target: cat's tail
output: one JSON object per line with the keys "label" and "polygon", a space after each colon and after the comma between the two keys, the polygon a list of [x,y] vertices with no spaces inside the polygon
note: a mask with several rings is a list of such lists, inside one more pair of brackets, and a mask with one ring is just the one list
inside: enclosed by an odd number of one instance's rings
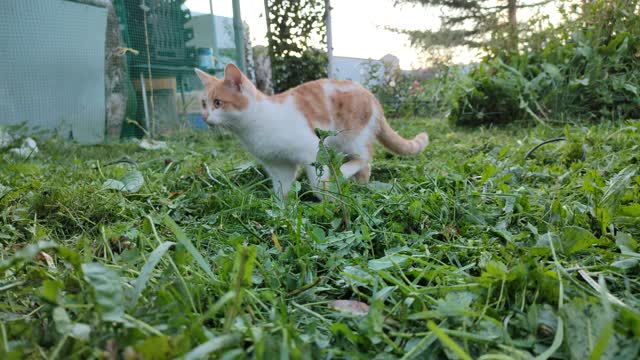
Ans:
{"label": "cat's tail", "polygon": [[377,140],[387,149],[399,155],[415,155],[421,153],[429,143],[429,138],[427,133],[423,132],[416,135],[412,140],[408,140],[399,135],[388,123],[385,118],[384,115],[380,114],[379,118],[379,129],[377,135]]}

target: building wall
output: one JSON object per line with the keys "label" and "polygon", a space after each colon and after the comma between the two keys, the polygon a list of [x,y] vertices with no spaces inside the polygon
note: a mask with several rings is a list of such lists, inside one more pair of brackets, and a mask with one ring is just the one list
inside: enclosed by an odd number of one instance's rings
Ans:
{"label": "building wall", "polygon": [[383,73],[384,73],[383,64],[380,60],[376,60],[356,58],[334,56],[335,72],[335,78],[342,80],[351,80],[362,85],[366,85],[368,74],[368,64],[376,64],[380,66],[377,74],[378,79],[382,79]]}
{"label": "building wall", "polygon": [[[199,48],[213,48],[213,36],[211,16],[210,14],[203,14],[201,15],[194,15],[186,25],[187,28],[192,27],[194,31],[194,38],[186,43],[187,45]],[[218,48],[222,49],[235,48],[233,25],[233,19],[228,17],[219,16],[215,15],[216,31],[216,36]]]}

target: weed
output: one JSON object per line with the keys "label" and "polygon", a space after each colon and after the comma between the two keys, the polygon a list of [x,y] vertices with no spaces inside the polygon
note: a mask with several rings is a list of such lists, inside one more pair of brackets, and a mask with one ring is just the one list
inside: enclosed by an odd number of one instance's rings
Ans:
{"label": "weed", "polygon": [[[444,121],[402,117],[392,124],[403,135],[427,128],[433,141],[425,153],[415,158],[390,157],[377,148],[371,184],[340,183],[340,189],[330,190],[336,201],[315,201],[305,180],[295,186],[285,205],[277,201],[262,170],[251,162],[234,139],[221,134],[190,133],[168,143],[170,148],[153,151],[140,150],[134,143],[86,147],[49,140],[39,142],[40,153],[24,160],[7,153],[0,154],[0,346],[1,358],[204,358],[409,358],[637,358],[640,350],[640,264],[640,174],[637,169],[640,132],[636,122],[606,123],[591,127],[483,128],[475,130],[452,128]],[[112,187],[108,178],[130,185],[131,164],[104,165],[125,156],[138,163],[135,187]],[[526,152],[543,141],[561,136],[568,140],[543,145],[525,159]],[[327,153],[324,164],[336,159]]]}

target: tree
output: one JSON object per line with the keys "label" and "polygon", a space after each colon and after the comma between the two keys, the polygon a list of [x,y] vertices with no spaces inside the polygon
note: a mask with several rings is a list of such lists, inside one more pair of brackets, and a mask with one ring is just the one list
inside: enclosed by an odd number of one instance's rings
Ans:
{"label": "tree", "polygon": [[435,31],[429,30],[415,30],[393,29],[399,32],[407,34],[413,46],[427,50],[434,47],[442,47],[451,48],[457,46],[464,46],[472,48],[485,48],[497,47],[508,51],[517,49],[519,28],[517,20],[517,13],[519,9],[537,7],[550,2],[551,0],[419,0],[395,0],[395,4],[408,3],[442,8],[441,28]]}
{"label": "tree", "polygon": [[324,48],[326,43],[325,8],[325,0],[264,0],[268,28],[267,32],[269,55],[271,60],[274,91],[280,92],[305,82],[327,76],[327,55],[325,51],[317,48]]}

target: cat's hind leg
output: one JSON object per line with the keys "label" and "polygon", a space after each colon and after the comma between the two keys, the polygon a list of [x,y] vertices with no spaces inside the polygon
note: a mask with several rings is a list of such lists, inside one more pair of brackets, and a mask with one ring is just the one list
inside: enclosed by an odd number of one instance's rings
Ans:
{"label": "cat's hind leg", "polygon": [[343,164],[340,168],[342,174],[345,179],[348,179],[359,173],[363,169],[368,166],[368,160],[358,158],[350,160]]}
{"label": "cat's hind leg", "polygon": [[357,182],[364,184],[368,183],[370,178],[371,172],[371,160],[373,159],[374,151],[373,143],[369,143],[367,147],[367,157],[368,161],[366,163],[354,176]]}
{"label": "cat's hind leg", "polygon": [[353,158],[341,166],[341,170],[344,178],[349,178],[354,177],[357,182],[362,183],[367,183],[369,180],[371,172],[371,160],[373,156],[373,144],[371,143],[365,146],[361,146],[357,148]]}
{"label": "cat's hind leg", "polygon": [[330,174],[328,166],[322,166],[322,168],[318,169],[313,165],[305,165],[305,170],[311,186],[313,188],[314,194],[318,199],[322,200],[323,198],[321,191],[327,191],[329,188],[329,180]]}
{"label": "cat's hind leg", "polygon": [[371,167],[370,163],[368,163],[358,171],[354,176],[355,180],[359,183],[361,184],[365,184],[369,182],[370,177],[371,173]]}

